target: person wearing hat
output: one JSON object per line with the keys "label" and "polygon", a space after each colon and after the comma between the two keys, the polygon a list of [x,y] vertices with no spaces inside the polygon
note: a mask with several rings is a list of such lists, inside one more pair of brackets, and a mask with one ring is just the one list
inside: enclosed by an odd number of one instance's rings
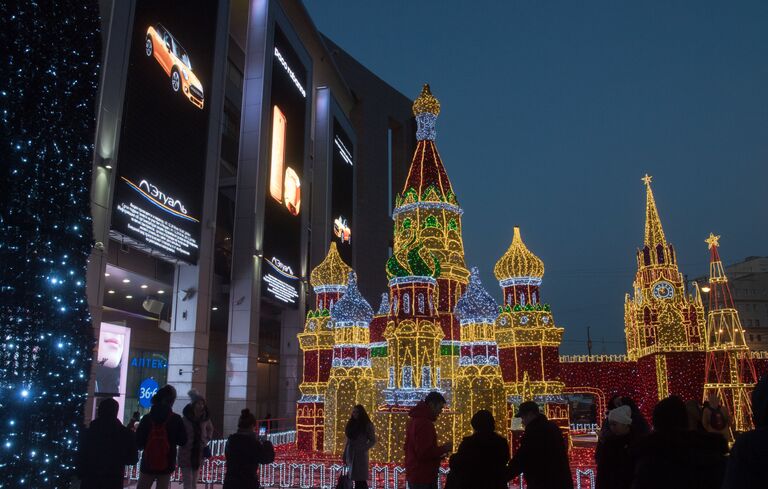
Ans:
{"label": "person wearing hat", "polygon": [[522,421],[525,431],[519,447],[507,467],[507,479],[510,480],[522,472],[528,489],[573,489],[573,484],[568,457],[565,439],[559,427],[540,412],[537,404],[532,401],[527,401],[520,404],[517,415]]}
{"label": "person wearing hat", "polygon": [[114,398],[106,398],[100,402],[97,408],[97,418],[91,422],[89,427],[81,433],[81,439],[77,456],[76,473],[80,480],[82,489],[121,489],[123,485],[124,466],[135,464],[138,460],[138,452],[133,431],[123,426],[117,416],[120,406]]}
{"label": "person wearing hat", "polygon": [[722,488],[728,489],[765,487],[768,477],[768,375],[764,375],[752,391],[752,413],[755,429],[738,436],[732,449],[728,460],[725,478]]}
{"label": "person wearing hat", "polygon": [[437,435],[434,424],[446,404],[445,398],[437,390],[428,394],[425,399],[412,408],[409,413],[410,418],[406,427],[405,454],[406,478],[410,489],[437,489],[438,472],[441,459],[451,452],[451,443],[437,445]]}
{"label": "person wearing hat", "polygon": [[605,438],[603,442],[598,445],[595,452],[595,457],[597,465],[596,489],[630,489],[633,480],[634,464],[630,452],[630,448],[634,442],[636,434],[632,427],[633,421],[631,408],[627,404],[610,410],[607,419],[607,424],[612,436]]}
{"label": "person wearing hat", "polygon": [[483,409],[478,411],[471,419],[471,425],[474,431],[472,435],[464,438],[459,447],[458,451],[450,457],[449,462],[450,469],[448,489],[506,489],[507,485],[505,468],[510,456],[509,444],[504,437],[495,432],[495,421],[491,412]]}
{"label": "person wearing hat", "polygon": [[193,389],[188,392],[190,402],[183,408],[182,417],[187,436],[187,443],[179,448],[178,457],[178,464],[181,469],[184,489],[195,489],[202,460],[208,444],[212,438],[214,429],[207,406],[206,400],[197,390]]}

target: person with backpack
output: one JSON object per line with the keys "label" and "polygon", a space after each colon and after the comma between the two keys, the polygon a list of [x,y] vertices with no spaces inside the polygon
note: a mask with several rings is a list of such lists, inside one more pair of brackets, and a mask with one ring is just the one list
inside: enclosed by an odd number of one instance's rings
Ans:
{"label": "person with backpack", "polygon": [[711,393],[708,398],[708,403],[706,403],[702,413],[702,425],[707,432],[721,434],[728,442],[732,441],[730,426],[730,418],[725,407],[721,405],[718,397],[715,393]]}
{"label": "person with backpack", "polygon": [[119,407],[118,402],[112,398],[106,398],[100,402],[97,408],[97,416],[82,433],[77,459],[77,465],[76,473],[81,482],[80,489],[121,489],[123,485],[123,478],[125,466],[135,464],[138,459],[138,453],[133,432],[124,426],[117,418]]}
{"label": "person with backpack", "polygon": [[136,489],[150,489],[156,481],[156,489],[168,489],[171,475],[176,467],[177,447],[187,444],[187,434],[181,417],[172,411],[172,407],[176,399],[176,389],[170,385],[164,385],[152,398],[150,412],[142,418],[137,428],[136,437],[138,448],[143,450],[140,466],[140,474]]}
{"label": "person with backpack", "polygon": [[213,436],[214,429],[205,399],[194,388],[188,392],[190,403],[185,406],[182,412],[182,417],[188,442],[179,448],[178,464],[181,468],[183,484],[184,489],[195,489],[197,482],[200,467],[206,449]]}
{"label": "person with backpack", "polygon": [[434,424],[447,402],[441,393],[432,391],[420,402],[409,411],[409,420],[406,427],[405,452],[405,468],[407,484],[410,489],[437,489],[438,483],[438,475],[441,459],[448,455],[452,450],[452,443],[437,444],[437,433]]}
{"label": "person with backpack", "polygon": [[241,415],[238,421],[238,431],[228,437],[225,450],[226,466],[226,472],[224,480],[223,489],[259,489],[258,466],[273,462],[275,457],[274,446],[264,437],[258,437],[255,430],[257,420],[248,408],[241,410]]}

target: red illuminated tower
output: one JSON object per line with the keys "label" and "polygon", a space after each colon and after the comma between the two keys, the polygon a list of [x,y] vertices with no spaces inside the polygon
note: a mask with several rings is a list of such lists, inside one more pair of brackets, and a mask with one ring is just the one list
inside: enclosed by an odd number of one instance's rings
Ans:
{"label": "red illuminated tower", "polygon": [[752,429],[751,393],[757,379],[755,369],[745,340],[738,313],[734,305],[728,282],[719,254],[719,237],[711,233],[706,241],[710,250],[710,263],[709,296],[706,332],[706,381],[704,389],[704,400],[714,393],[734,419],[730,428],[738,433]]}

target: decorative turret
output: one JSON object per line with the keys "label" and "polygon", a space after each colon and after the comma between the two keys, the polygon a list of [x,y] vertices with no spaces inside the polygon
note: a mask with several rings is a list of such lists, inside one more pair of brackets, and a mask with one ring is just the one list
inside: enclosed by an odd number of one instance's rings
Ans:
{"label": "decorative turret", "polygon": [[492,412],[500,432],[505,430],[507,414],[507,405],[494,331],[494,322],[499,310],[497,303],[481,284],[478,268],[472,267],[470,281],[465,293],[460,298],[454,310],[454,314],[460,322],[461,334],[460,352],[455,391],[455,409],[458,414],[457,420],[462,436],[471,433],[469,422],[472,415],[482,408]]}
{"label": "decorative turret", "polygon": [[310,273],[310,282],[316,295],[315,309],[308,312],[303,332],[298,335],[299,344],[304,354],[303,378],[299,388],[302,395],[297,404],[297,447],[307,450],[322,450],[324,443],[325,394],[327,389],[334,352],[334,331],[330,316],[330,310],[335,309],[334,304],[338,303],[347,289],[348,276],[352,269],[339,257],[335,242],[331,242],[328,253],[322,262]]}
{"label": "decorative turret", "polygon": [[711,233],[705,241],[708,245],[710,252],[709,303],[706,326],[706,342],[707,354],[705,372],[704,401],[712,394],[718,398],[734,421],[730,426],[732,433],[748,431],[753,428],[751,394],[757,380],[757,374],[745,339],[738,312],[734,305],[727,278],[719,254],[719,237]]}
{"label": "decorative turret", "polygon": [[673,247],[666,239],[651,186],[652,178],[646,174],[642,179],[646,193],[646,202],[643,246],[636,254],[638,268],[633,285],[633,294],[625,296],[625,331],[628,357],[638,362],[640,370],[655,373],[655,377],[643,377],[644,384],[639,387],[639,406],[649,416],[654,405],[660,400],[674,394],[686,399],[701,398],[704,373],[704,343],[702,335],[703,311],[700,300],[687,295],[683,276],[678,269],[676,254]]}
{"label": "decorative turret", "polygon": [[494,273],[504,293],[504,305],[509,306],[535,304],[539,303],[540,299],[539,289],[544,273],[544,265],[542,260],[528,249],[522,240],[519,227],[514,226],[513,239],[508,249],[497,262],[494,268]]}
{"label": "decorative turret", "polygon": [[324,426],[325,438],[325,450],[339,454],[344,446],[344,428],[350,407],[361,403],[369,412],[373,412],[373,377],[371,367],[369,326],[373,316],[373,309],[357,289],[357,278],[354,272],[350,271],[348,276],[346,293],[331,310],[331,322],[334,333],[334,341],[332,365],[326,398],[327,413]]}

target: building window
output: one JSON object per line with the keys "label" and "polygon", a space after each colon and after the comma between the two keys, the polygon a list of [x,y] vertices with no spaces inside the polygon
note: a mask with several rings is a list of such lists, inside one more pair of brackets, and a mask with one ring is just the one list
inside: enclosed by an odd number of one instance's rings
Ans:
{"label": "building window", "polygon": [[760,342],[762,341],[761,336],[762,335],[757,335],[757,341]]}
{"label": "building window", "polygon": [[421,383],[421,387],[424,388],[431,387],[431,368],[428,366],[423,366],[422,369]]}
{"label": "building window", "polygon": [[747,325],[748,327],[752,327],[753,325],[752,319],[747,319]]}
{"label": "building window", "polygon": [[389,367],[389,371],[388,386],[391,389],[395,387],[395,368],[393,367]]}
{"label": "building window", "polygon": [[412,366],[403,366],[402,369],[402,379],[401,383],[403,388],[413,388],[413,370]]}
{"label": "building window", "polygon": [[753,334],[750,334],[749,337],[750,342],[754,341],[754,337]]}
{"label": "building window", "polygon": [[755,327],[760,327],[760,323],[759,319],[755,319],[754,322],[755,320]]}

